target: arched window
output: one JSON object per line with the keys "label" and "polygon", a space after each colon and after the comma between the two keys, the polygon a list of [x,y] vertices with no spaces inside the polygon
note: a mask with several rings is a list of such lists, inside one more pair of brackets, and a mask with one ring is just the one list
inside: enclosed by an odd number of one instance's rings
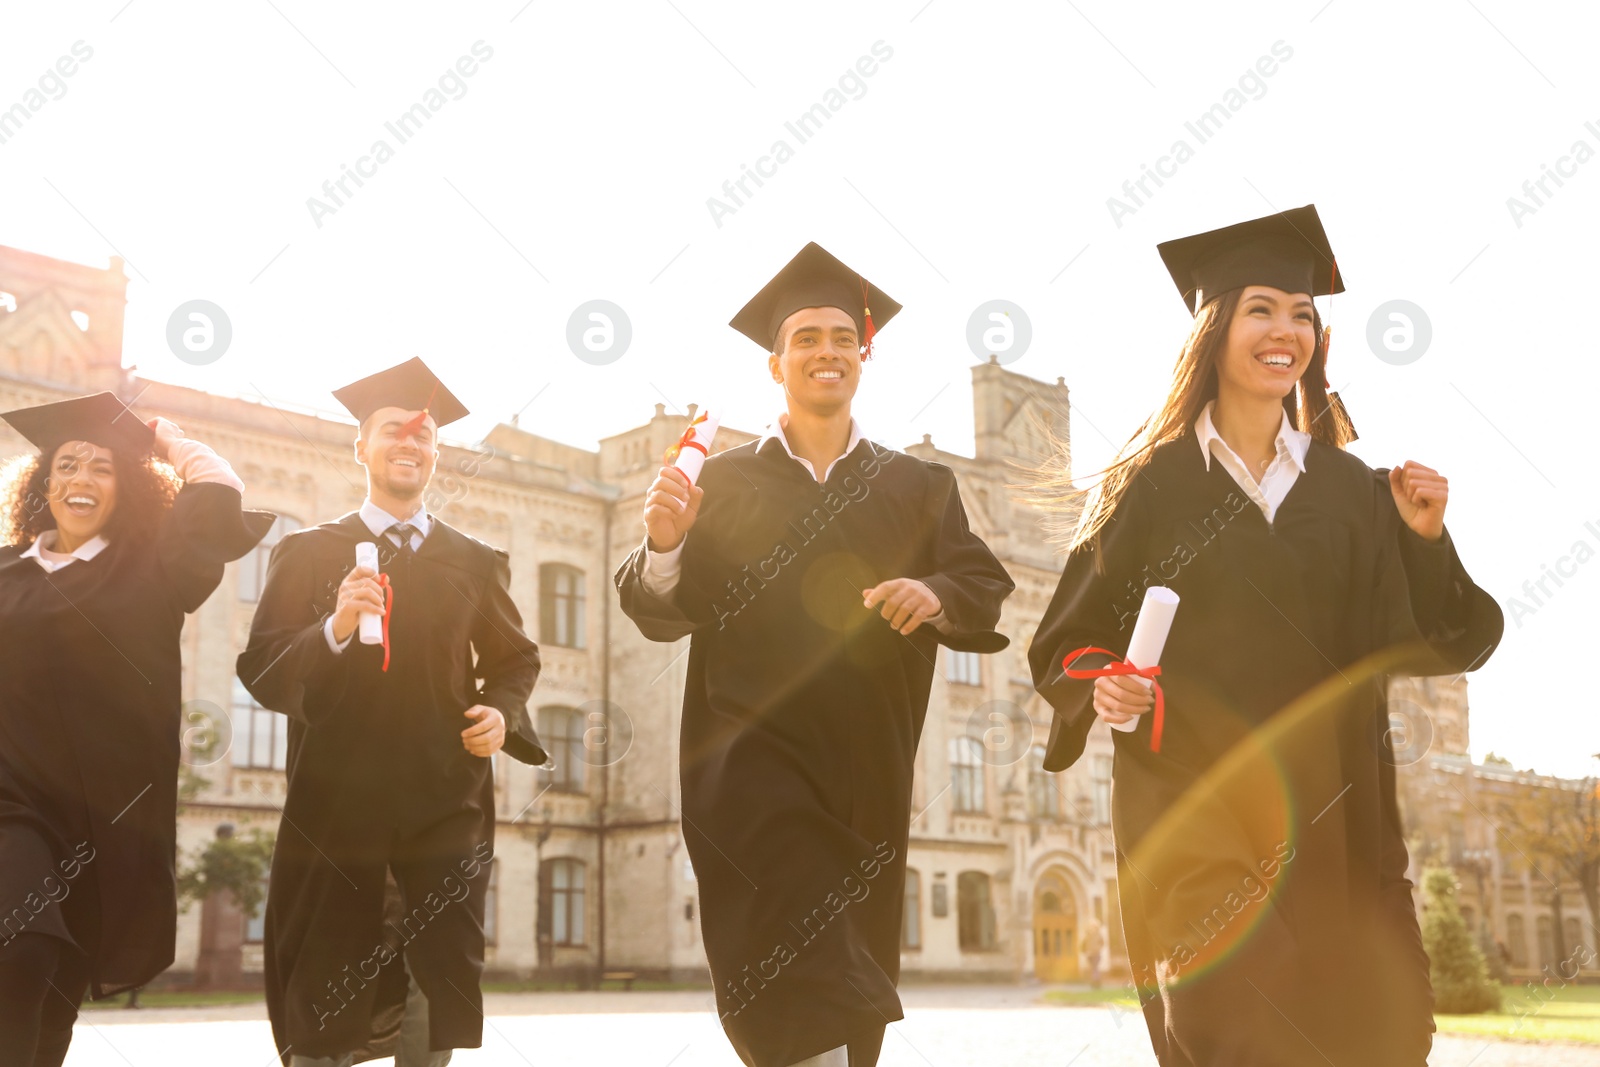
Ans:
{"label": "arched window", "polygon": [[978,871],[963,871],[957,878],[958,942],[962,951],[988,951],[996,948],[996,925],[991,893],[990,877]]}
{"label": "arched window", "polygon": [[1553,928],[1551,917],[1547,915],[1539,915],[1536,920],[1539,960],[1539,965],[1541,969],[1552,965],[1556,962],[1555,957],[1552,932]]}
{"label": "arched window", "polygon": [[287,717],[268,710],[255,701],[240,679],[235,677],[233,684],[231,716],[232,728],[232,765],[241,768],[282,770],[286,768],[288,723]]}
{"label": "arched window", "polygon": [[585,942],[585,866],[582,861],[570,858],[557,858],[544,861],[540,868],[539,939],[543,943],[565,946],[582,946]]}
{"label": "arched window", "polygon": [[907,869],[906,874],[904,904],[904,915],[902,929],[902,948],[914,950],[921,948],[920,884],[920,873],[914,869]]}
{"label": "arched window", "polygon": [[981,742],[975,738],[964,735],[950,739],[949,756],[954,811],[959,812],[981,812],[985,810],[984,771]]}
{"label": "arched window", "polygon": [[1037,745],[1030,750],[1029,769],[1029,792],[1031,815],[1038,819],[1059,820],[1062,813],[1060,792],[1055,774],[1044,769],[1045,748]]}
{"label": "arched window", "polygon": [[1527,947],[1523,915],[1519,913],[1509,913],[1506,918],[1507,948],[1511,956],[1512,965],[1521,969],[1527,965]]}
{"label": "arched window", "polygon": [[297,519],[280,514],[261,541],[244,557],[238,563],[238,599],[242,602],[253,603],[257,602],[264,587],[271,551],[286,534],[302,528],[302,523]]}
{"label": "arched window", "polygon": [[547,563],[540,566],[540,640],[542,644],[578,649],[586,648],[585,573],[576,567],[559,563]]}
{"label": "arched window", "polygon": [[1562,962],[1562,967],[1566,969],[1568,960],[1575,962],[1585,959],[1586,953],[1578,951],[1584,942],[1580,922],[1576,917],[1566,917],[1563,926],[1565,934],[1564,939],[1564,948],[1565,956]]}

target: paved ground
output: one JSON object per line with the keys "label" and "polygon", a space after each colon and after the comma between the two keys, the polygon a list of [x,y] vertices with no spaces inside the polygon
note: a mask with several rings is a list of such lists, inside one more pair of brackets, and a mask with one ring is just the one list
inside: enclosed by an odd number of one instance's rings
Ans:
{"label": "paved ground", "polygon": [[[716,1025],[709,992],[489,994],[484,1048],[457,1052],[453,1067],[741,1067]],[[1034,1064],[1056,1067],[1143,1067],[1154,1064],[1141,1017],[1116,1009],[1055,1007],[1038,1004],[1038,987],[934,987],[901,990],[908,1018],[889,1029],[881,1067],[987,1067]],[[272,1067],[273,1053],[263,1008],[257,1004],[211,1009],[92,1012],[83,1017],[65,1067]],[[1600,1067],[1600,1049],[1445,1038],[1437,1039],[1431,1065],[1441,1067]]]}

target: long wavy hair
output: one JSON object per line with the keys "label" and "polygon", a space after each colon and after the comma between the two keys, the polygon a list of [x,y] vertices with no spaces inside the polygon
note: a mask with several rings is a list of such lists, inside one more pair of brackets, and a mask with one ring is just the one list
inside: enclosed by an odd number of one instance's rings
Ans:
{"label": "long wavy hair", "polygon": [[[1188,434],[1207,403],[1218,396],[1218,363],[1225,349],[1230,326],[1243,290],[1234,288],[1202,305],[1176,362],[1172,385],[1163,404],[1141,424],[1108,467],[1089,476],[1094,482],[1087,490],[1074,484],[1064,448],[1056,448],[1056,461],[1039,472],[1027,490],[1026,496],[1045,511],[1051,539],[1071,551],[1085,545],[1099,557],[1101,535],[1133,480],[1140,476],[1157,446]],[[1319,313],[1313,307],[1314,348],[1307,367],[1282,404],[1293,426],[1315,439],[1342,449],[1355,438],[1354,431],[1341,405],[1331,402],[1326,387],[1327,340]]]}
{"label": "long wavy hair", "polygon": [[[116,506],[102,533],[108,540],[142,541],[154,536],[172,505],[180,484],[175,471],[169,464],[148,454],[136,459],[112,449],[112,458],[116,487]],[[45,531],[57,527],[49,506],[48,480],[55,452],[48,454],[23,455],[0,465],[0,545],[30,546]]]}

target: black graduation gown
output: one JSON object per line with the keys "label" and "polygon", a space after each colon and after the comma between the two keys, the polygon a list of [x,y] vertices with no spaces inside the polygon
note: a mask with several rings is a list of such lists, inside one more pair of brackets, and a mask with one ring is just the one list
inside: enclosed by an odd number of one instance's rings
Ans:
{"label": "black graduation gown", "polygon": [[183,487],[153,538],[114,541],[93,557],[48,573],[19,546],[0,547],[0,943],[22,932],[43,933],[74,944],[90,957],[90,995],[98,999],[145,983],[170,966],[174,958],[176,918],[175,837],[182,705],[180,639],[185,614],[197,610],[222,580],[225,564],[245,554],[265,535],[275,516],[242,510],[240,492],[223,484],[193,483]]}
{"label": "black graduation gown", "polygon": [[[492,761],[465,752],[459,734],[472,723],[462,713],[475,703],[496,707],[507,720],[506,754],[534,765],[546,760],[525,710],[539,670],[539,655],[509,594],[509,556],[437,520],[413,558],[404,557],[354,514],[286,537],[275,547],[247,647],[238,660],[238,676],[261,705],[289,716],[288,792],[272,865],[265,921],[265,978],[274,1038],[286,1064],[290,1055],[376,1057],[392,1053],[407,984],[399,950],[429,1001],[431,1043],[437,1049],[480,1046],[484,903],[495,823]],[[375,541],[395,595],[390,617],[391,666],[382,671],[383,647],[354,640],[339,654],[328,647],[323,627],[361,541]],[[399,884],[407,919],[398,925],[384,922],[385,883],[389,870]]]}
{"label": "black graduation gown", "polygon": [[[781,1067],[849,1042],[853,1067],[875,1063],[885,1024],[903,1017],[896,992],[914,758],[927,707],[937,644],[995,652],[1007,643],[994,629],[1013,582],[983,542],[969,530],[951,469],[862,441],[820,484],[772,438],[712,456],[699,477],[705,500],[683,551],[681,579],[669,602],[647,594],[640,579],[646,549],[638,547],[615,574],[623,609],[649,640],[670,641],[691,634],[680,741],[683,830],[699,884],[702,930],[723,1027],[742,1060],[753,1067]],[[921,579],[937,594],[955,631],[946,637],[927,624],[906,638],[862,605],[862,590],[898,576]]]}
{"label": "black graduation gown", "polygon": [[[1167,585],[1182,597],[1161,661],[1166,723],[1158,754],[1150,750],[1152,715],[1144,715],[1134,733],[1115,733],[1113,820],[1124,931],[1154,1047],[1161,1064],[1423,1064],[1431,1041],[1431,992],[1405,867],[1385,695],[1390,675],[1461,673],[1484,663],[1502,635],[1501,609],[1466,575],[1448,535],[1430,544],[1402,523],[1385,474],[1329,444],[1312,442],[1299,476],[1270,524],[1219,462],[1206,465],[1194,435],[1159,446],[1104,531],[1102,550],[1072,552],[1029,654],[1035,684],[1056,710],[1044,767],[1061,770],[1079,758],[1092,723],[1092,681],[1065,678],[1062,657],[1089,645],[1124,654],[1146,585]],[[1102,667],[1109,657],[1084,654],[1074,667]]]}

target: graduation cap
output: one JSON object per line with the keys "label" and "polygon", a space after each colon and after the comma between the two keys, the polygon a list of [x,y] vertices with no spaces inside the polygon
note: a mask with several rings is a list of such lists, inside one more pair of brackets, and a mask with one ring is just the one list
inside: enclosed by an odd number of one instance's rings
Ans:
{"label": "graduation cap", "polygon": [[0,415],[26,439],[48,456],[68,441],[86,441],[121,455],[141,457],[151,451],[155,441],[154,431],[111,392],[102,392],[68,400],[20,409]]}
{"label": "graduation cap", "polygon": [[865,352],[863,358],[870,357],[873,338],[903,307],[815,242],[810,242],[774,276],[730,321],[729,325],[763,347],[768,353],[775,351],[777,334],[784,320],[798,310],[814,307],[835,307],[850,315],[854,321]]}
{"label": "graduation cap", "polygon": [[407,361],[332,391],[334,396],[362,424],[376,411],[387,406],[420,412],[401,430],[401,436],[409,436],[420,430],[423,420],[431,414],[437,426],[442,427],[469,414],[468,409],[449,391],[419,357]]}
{"label": "graduation cap", "polygon": [[1203,304],[1227,291],[1250,285],[1271,286],[1290,293],[1307,293],[1314,297],[1343,292],[1345,285],[1314,204],[1159,244],[1157,249],[1191,313],[1196,313]]}

